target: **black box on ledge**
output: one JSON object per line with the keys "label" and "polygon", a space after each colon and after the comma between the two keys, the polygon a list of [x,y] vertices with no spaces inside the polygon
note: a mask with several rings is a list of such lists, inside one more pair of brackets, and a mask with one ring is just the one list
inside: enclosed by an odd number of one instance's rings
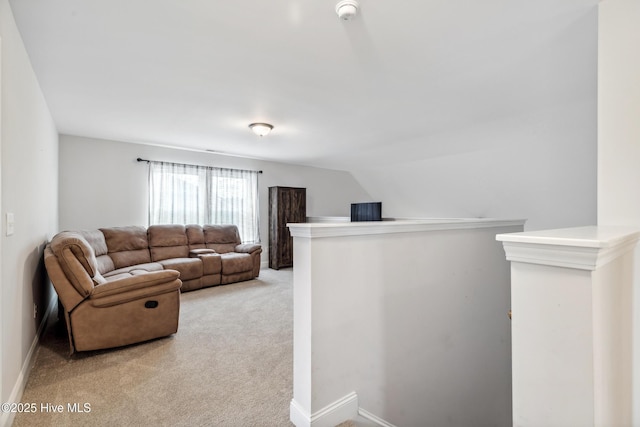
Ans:
{"label": "black box on ledge", "polygon": [[382,221],[381,210],[381,202],[370,202],[366,203],[351,203],[351,222],[366,221]]}

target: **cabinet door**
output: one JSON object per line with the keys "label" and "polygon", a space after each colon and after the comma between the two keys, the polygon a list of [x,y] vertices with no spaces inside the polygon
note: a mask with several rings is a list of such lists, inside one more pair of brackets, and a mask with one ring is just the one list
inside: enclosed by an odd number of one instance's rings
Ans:
{"label": "cabinet door", "polygon": [[277,232],[278,228],[277,215],[277,188],[273,187],[269,187],[269,205],[268,209],[269,221],[269,239],[268,237],[269,245],[269,268],[277,268],[277,258],[276,254],[277,250]]}
{"label": "cabinet door", "polygon": [[293,266],[293,238],[290,234],[288,227],[286,227],[286,223],[302,223],[306,222],[306,189],[302,188],[290,188],[287,192],[289,196],[285,197],[287,206],[285,211],[286,215],[285,228],[287,237],[286,262],[283,258],[283,263],[289,266]]}
{"label": "cabinet door", "polygon": [[291,188],[290,191],[290,196],[288,214],[287,223],[302,223],[306,222],[306,189],[302,188]]}
{"label": "cabinet door", "polygon": [[289,230],[286,225],[295,216],[292,211],[295,197],[293,195],[292,189],[282,189],[279,192],[278,217],[279,226],[278,227],[279,267],[290,266],[293,264],[293,239],[290,234]]}
{"label": "cabinet door", "polygon": [[306,222],[306,189],[302,188],[282,187],[269,187],[269,220],[270,224],[269,249],[269,267],[276,269],[283,267],[289,267],[293,265],[293,240],[287,227],[287,223],[301,222]]}

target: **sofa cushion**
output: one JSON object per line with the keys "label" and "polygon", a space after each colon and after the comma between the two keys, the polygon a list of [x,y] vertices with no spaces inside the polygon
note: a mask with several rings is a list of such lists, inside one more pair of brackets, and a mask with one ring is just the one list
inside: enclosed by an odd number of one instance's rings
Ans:
{"label": "sofa cushion", "polygon": [[188,242],[190,249],[196,249],[205,248],[205,241],[203,228],[199,225],[195,224],[190,224],[185,227],[185,231],[187,236]]}
{"label": "sofa cushion", "polygon": [[108,250],[104,234],[99,230],[83,230],[79,232],[87,241],[93,249],[95,254],[98,268],[98,271],[102,274],[104,274],[115,269],[113,261],[108,255]]}
{"label": "sofa cushion", "polygon": [[184,225],[174,224],[167,224],[165,225],[151,225],[147,231],[148,233],[149,247],[155,247],[184,246],[188,245],[188,241]]}
{"label": "sofa cushion", "polygon": [[241,243],[241,240],[239,235],[238,228],[234,225],[205,225],[203,227],[205,244],[206,244],[206,248],[212,249],[219,253],[223,253],[234,252],[237,245]]}
{"label": "sofa cushion", "polygon": [[99,255],[101,256],[96,256],[97,263],[98,265],[98,269],[101,274],[104,274],[115,269],[115,266],[113,262],[112,258],[107,255]]}
{"label": "sofa cushion", "polygon": [[85,239],[93,249],[96,256],[106,255],[108,252],[108,250],[104,236],[104,234],[99,230],[82,230],[78,232],[85,238]]}
{"label": "sofa cushion", "polygon": [[233,244],[223,244],[211,243],[207,243],[206,247],[215,251],[216,252],[221,254],[226,253],[234,252],[237,245]]}
{"label": "sofa cushion", "polygon": [[203,274],[203,264],[201,260],[197,258],[175,258],[158,261],[166,269],[170,269],[180,271],[180,279],[184,281],[200,278]]}
{"label": "sofa cushion", "polygon": [[227,244],[231,243],[240,245],[241,241],[237,227],[234,225],[205,225],[203,228],[205,240],[205,243]]}
{"label": "sofa cushion", "polygon": [[143,272],[145,273],[155,271],[161,271],[165,268],[159,263],[146,263],[144,264],[138,264],[117,269],[104,274],[104,277],[110,280],[113,276],[121,274],[134,274],[133,271]]}
{"label": "sofa cushion", "polygon": [[116,269],[137,264],[150,263],[151,261],[146,228],[137,226],[130,226],[126,227],[120,227],[102,228],[100,229],[104,235],[108,250],[108,254],[112,260]]}
{"label": "sofa cushion", "polygon": [[151,258],[154,261],[158,261],[171,258],[184,258],[189,256],[189,249],[185,226],[181,225],[153,225],[148,228],[148,235]]}
{"label": "sofa cushion", "polygon": [[222,265],[222,274],[225,275],[240,273],[253,270],[253,263],[251,255],[245,253],[241,253],[230,252],[221,255]]}
{"label": "sofa cushion", "polygon": [[150,250],[152,261],[157,262],[168,259],[177,258],[184,258],[189,257],[189,250],[188,246],[172,246],[170,247],[151,247]]}

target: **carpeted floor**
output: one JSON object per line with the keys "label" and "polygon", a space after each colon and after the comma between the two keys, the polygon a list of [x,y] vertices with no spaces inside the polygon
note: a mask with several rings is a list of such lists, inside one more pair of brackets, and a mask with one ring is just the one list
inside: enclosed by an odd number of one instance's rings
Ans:
{"label": "carpeted floor", "polygon": [[[292,271],[263,269],[258,279],[240,283],[209,288],[182,294],[179,332],[173,336],[119,349],[81,353],[69,358],[66,334],[54,321],[43,337],[22,399],[22,403],[36,403],[37,412],[16,415],[13,426],[219,426],[224,427],[289,426],[289,404],[292,397]],[[86,412],[69,412],[74,403]],[[62,412],[52,412],[56,405],[62,405]]]}

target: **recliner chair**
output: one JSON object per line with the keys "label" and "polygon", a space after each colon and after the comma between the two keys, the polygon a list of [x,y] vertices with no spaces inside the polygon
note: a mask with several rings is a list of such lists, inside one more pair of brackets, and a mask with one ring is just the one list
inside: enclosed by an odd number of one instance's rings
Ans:
{"label": "recliner chair", "polygon": [[44,258],[47,271],[62,304],[68,332],[71,352],[93,350],[122,346],[174,334],[178,328],[181,282],[178,271],[172,270],[149,271],[133,269],[127,272],[104,278],[100,272],[94,249],[80,232],[62,232],[55,236],[45,249]]}

